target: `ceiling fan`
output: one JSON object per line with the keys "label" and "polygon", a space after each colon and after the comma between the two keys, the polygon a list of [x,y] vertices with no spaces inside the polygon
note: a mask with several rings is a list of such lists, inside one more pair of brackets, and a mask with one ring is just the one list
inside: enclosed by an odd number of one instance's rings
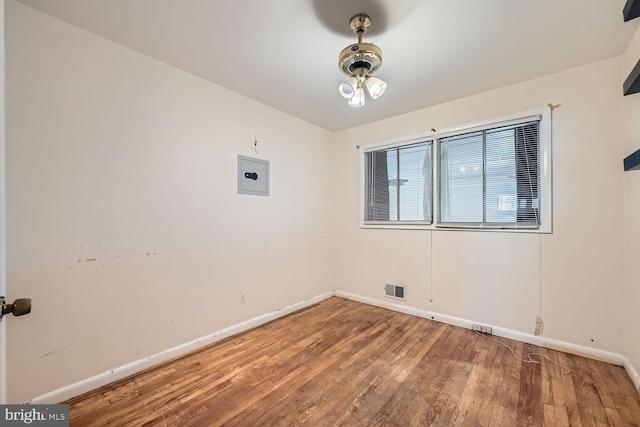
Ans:
{"label": "ceiling fan", "polygon": [[365,14],[357,14],[350,19],[350,26],[358,38],[358,42],[350,45],[343,49],[339,56],[339,69],[349,76],[340,84],[338,89],[341,96],[348,99],[348,104],[354,107],[361,107],[365,105],[364,86],[373,100],[377,99],[385,92],[387,85],[384,81],[371,75],[382,65],[382,53],[380,48],[371,43],[363,43],[362,39],[371,23],[370,17]]}

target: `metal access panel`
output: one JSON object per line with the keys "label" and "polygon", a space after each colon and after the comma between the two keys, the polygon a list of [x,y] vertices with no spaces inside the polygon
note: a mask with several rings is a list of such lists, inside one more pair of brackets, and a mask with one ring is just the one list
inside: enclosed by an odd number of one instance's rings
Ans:
{"label": "metal access panel", "polygon": [[240,155],[238,155],[238,193],[241,194],[267,196],[269,196],[269,161]]}

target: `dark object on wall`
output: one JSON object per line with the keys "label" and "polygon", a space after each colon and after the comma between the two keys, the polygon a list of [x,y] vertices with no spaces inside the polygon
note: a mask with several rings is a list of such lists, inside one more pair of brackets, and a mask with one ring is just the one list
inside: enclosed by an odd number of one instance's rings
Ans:
{"label": "dark object on wall", "polygon": [[623,86],[624,96],[640,92],[640,60],[635,66],[624,83]]}
{"label": "dark object on wall", "polygon": [[640,0],[627,0],[627,1],[623,10],[623,17],[625,22],[631,20],[640,16]]}
{"label": "dark object on wall", "polygon": [[640,170],[640,149],[639,149],[624,159],[624,170],[627,171],[636,170]]}
{"label": "dark object on wall", "polygon": [[15,316],[20,316],[31,313],[31,298],[23,298],[17,299],[11,304],[6,304],[4,296],[0,296],[0,320],[2,320],[3,316],[11,313]]}

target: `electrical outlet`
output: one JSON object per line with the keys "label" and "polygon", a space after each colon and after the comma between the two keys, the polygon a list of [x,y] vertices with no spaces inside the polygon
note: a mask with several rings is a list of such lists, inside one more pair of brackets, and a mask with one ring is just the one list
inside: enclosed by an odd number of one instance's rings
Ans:
{"label": "electrical outlet", "polygon": [[485,334],[492,335],[492,329],[490,326],[478,324],[472,324],[472,330],[477,332]]}
{"label": "electrical outlet", "polygon": [[240,299],[240,304],[242,304],[246,303],[246,299],[245,292],[241,292]]}
{"label": "electrical outlet", "polygon": [[535,325],[534,336],[540,336],[542,332],[543,328],[543,323],[542,319],[538,316],[537,315]]}

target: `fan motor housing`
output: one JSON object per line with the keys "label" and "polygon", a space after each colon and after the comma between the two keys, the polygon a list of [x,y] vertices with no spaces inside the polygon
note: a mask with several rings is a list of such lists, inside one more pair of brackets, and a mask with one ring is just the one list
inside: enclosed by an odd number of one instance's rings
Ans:
{"label": "fan motor housing", "polygon": [[376,71],[381,66],[382,60],[382,56],[381,49],[375,45],[370,43],[356,43],[348,46],[342,50],[339,56],[339,67],[344,74],[351,75],[357,68],[365,68],[370,74]]}

